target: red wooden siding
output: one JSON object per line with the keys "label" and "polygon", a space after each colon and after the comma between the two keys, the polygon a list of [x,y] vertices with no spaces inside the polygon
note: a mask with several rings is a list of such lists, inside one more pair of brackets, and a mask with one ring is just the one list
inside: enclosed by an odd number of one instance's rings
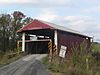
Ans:
{"label": "red wooden siding", "polygon": [[71,49],[74,47],[77,47],[84,42],[85,42],[86,46],[87,44],[87,50],[90,46],[90,39],[86,39],[86,37],[81,36],[70,33],[61,31],[58,31],[58,52],[60,49],[61,45],[63,45],[67,47],[67,52],[70,51],[71,53]]}

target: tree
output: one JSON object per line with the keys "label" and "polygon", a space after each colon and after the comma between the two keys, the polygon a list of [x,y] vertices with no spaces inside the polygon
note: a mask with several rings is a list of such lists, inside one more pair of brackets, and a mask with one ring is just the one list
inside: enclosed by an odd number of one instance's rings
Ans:
{"label": "tree", "polygon": [[1,49],[4,53],[6,50],[14,50],[16,47],[17,40],[21,39],[21,38],[20,34],[17,34],[17,31],[25,25],[32,21],[33,19],[29,17],[24,18],[26,17],[25,16],[22,12],[18,11],[14,11],[11,15],[9,14],[1,14],[0,17],[0,41],[1,39],[0,44],[0,51]]}
{"label": "tree", "polygon": [[8,47],[7,43],[8,45],[9,43],[8,39],[9,41],[9,36],[10,32],[9,31],[11,19],[11,16],[8,14],[1,14],[0,21],[0,41],[1,39],[0,44],[0,51],[1,49],[4,53]]}
{"label": "tree", "polygon": [[[16,44],[17,40],[19,37],[19,35],[17,35],[17,31],[24,25],[21,23],[23,18],[25,18],[25,16],[22,12],[18,11],[14,11],[12,15],[13,15],[11,24],[10,35],[11,33],[10,37],[11,35],[10,39],[11,37],[10,42],[11,42],[10,46],[12,46],[12,49],[16,48]],[[13,43],[13,44],[12,45],[12,43]]]}
{"label": "tree", "polygon": [[34,20],[30,17],[26,17],[28,18],[25,18],[25,20],[23,20],[24,25],[26,25]]}

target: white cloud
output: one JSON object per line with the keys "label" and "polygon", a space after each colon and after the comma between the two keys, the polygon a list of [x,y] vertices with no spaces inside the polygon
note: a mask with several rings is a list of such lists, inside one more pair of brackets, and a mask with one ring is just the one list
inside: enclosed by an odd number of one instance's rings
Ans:
{"label": "white cloud", "polygon": [[46,21],[50,21],[50,22],[57,19],[58,17],[56,14],[56,12],[52,10],[47,9],[43,9],[45,10],[41,10],[43,11],[36,17],[35,18]]}
{"label": "white cloud", "polygon": [[94,4],[99,4],[100,0],[83,0],[86,1],[87,3]]}
{"label": "white cloud", "polygon": [[87,16],[67,16],[63,19],[70,21],[74,21],[74,22],[78,21],[89,20],[91,18]]}
{"label": "white cloud", "polygon": [[65,4],[63,5],[71,3],[73,1],[71,0],[42,0],[46,3],[48,3],[55,4],[62,5]]}
{"label": "white cloud", "polygon": [[93,23],[91,19],[89,18],[91,17],[85,16],[67,16],[63,19],[67,22],[69,23],[67,23],[69,27],[70,25],[70,28],[81,31],[85,31],[90,27],[96,24],[94,23]]}
{"label": "white cloud", "polygon": [[100,5],[95,5],[97,6],[94,6],[87,8],[81,11],[87,13],[96,12],[100,12]]}
{"label": "white cloud", "polygon": [[83,12],[88,13],[93,13],[97,12],[95,13],[100,12],[100,0],[84,0],[84,1],[86,5],[84,5],[85,8],[80,11],[82,12],[85,13]]}
{"label": "white cloud", "polygon": [[32,1],[29,0],[0,0],[0,4],[6,4],[19,3],[27,3]]}
{"label": "white cloud", "polygon": [[70,5],[71,2],[72,4],[72,0],[0,0],[0,4],[2,5],[11,4],[23,4],[34,5],[39,6],[37,5],[44,6],[45,5],[50,6],[54,6],[58,5],[56,6],[61,5]]}
{"label": "white cloud", "polygon": [[95,27],[100,30],[100,24],[97,25],[99,26]]}

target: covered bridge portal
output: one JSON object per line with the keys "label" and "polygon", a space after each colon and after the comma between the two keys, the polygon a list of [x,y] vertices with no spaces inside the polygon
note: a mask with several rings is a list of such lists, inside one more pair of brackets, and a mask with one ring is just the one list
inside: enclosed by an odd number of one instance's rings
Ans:
{"label": "covered bridge portal", "polygon": [[85,42],[86,43],[88,48],[90,47],[91,41],[90,43],[91,37],[89,37],[79,32],[72,30],[71,29],[56,25],[56,24],[51,23],[39,20],[35,20],[37,19],[34,20],[29,24],[24,27],[20,30],[17,32],[22,33],[22,51],[26,51],[28,53],[35,53],[35,54],[37,53],[42,54],[40,53],[44,54],[42,53],[48,53],[49,51],[48,52],[49,48],[48,43],[52,42],[51,43],[51,47],[49,47],[53,50],[51,51],[52,53],[53,54],[56,50],[57,54],[58,54],[61,47],[61,45],[65,46],[67,47],[67,51],[66,54],[69,51],[71,51],[72,46],[76,46],[76,44],[78,45],[82,43],[84,40]]}
{"label": "covered bridge portal", "polygon": [[[33,30],[35,31],[31,30],[25,32],[25,38],[26,42],[25,45],[25,49],[26,53],[39,54],[43,54],[48,53],[48,44],[52,38],[52,41],[55,41],[53,40],[54,36],[53,32],[54,34],[53,30],[47,29],[40,29],[38,30]],[[24,51],[24,50],[23,49],[23,51]]]}

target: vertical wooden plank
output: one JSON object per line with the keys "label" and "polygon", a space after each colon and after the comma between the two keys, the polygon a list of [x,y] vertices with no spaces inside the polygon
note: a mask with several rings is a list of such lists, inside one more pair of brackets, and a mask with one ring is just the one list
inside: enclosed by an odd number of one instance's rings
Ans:
{"label": "vertical wooden plank", "polygon": [[57,30],[55,30],[54,35],[54,43],[56,51],[56,56],[58,53],[58,39],[57,34]]}
{"label": "vertical wooden plank", "polygon": [[22,36],[22,51],[25,51],[25,33],[23,33]]}

